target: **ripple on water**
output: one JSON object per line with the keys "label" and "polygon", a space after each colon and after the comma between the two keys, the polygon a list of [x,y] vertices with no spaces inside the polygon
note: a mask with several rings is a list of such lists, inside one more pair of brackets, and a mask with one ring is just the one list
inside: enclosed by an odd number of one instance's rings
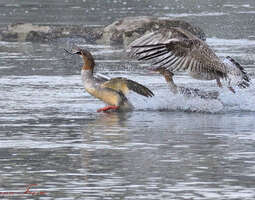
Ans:
{"label": "ripple on water", "polygon": [[[46,199],[159,199],[227,199],[234,200],[239,199],[250,200],[254,199],[254,176],[255,172],[254,163],[254,106],[255,94],[253,85],[247,90],[238,90],[234,96],[226,89],[217,89],[215,82],[208,82],[196,81],[182,74],[175,75],[176,84],[207,90],[216,90],[220,92],[219,100],[205,100],[197,98],[186,98],[180,95],[172,95],[162,77],[139,70],[137,62],[129,72],[120,69],[112,71],[107,67],[125,64],[129,61],[119,59],[120,50],[111,49],[106,46],[89,46],[99,59],[99,66],[98,70],[109,76],[125,76],[149,87],[156,95],[152,98],[144,98],[132,93],[128,96],[134,104],[135,111],[127,113],[95,113],[96,109],[104,104],[84,92],[80,79],[78,63],[63,64],[68,60],[63,60],[64,54],[60,53],[47,62],[47,58],[57,47],[38,45],[32,48],[34,44],[23,44],[25,51],[22,58],[30,61],[19,60],[19,53],[23,51],[19,43],[0,43],[11,48],[10,60],[7,53],[0,54],[3,58],[3,66],[16,66],[7,73],[1,67],[0,108],[0,163],[1,181],[0,191],[13,190],[23,192],[27,183],[39,183],[35,190],[41,190],[46,192],[48,196],[39,198]],[[221,54],[234,54],[241,58],[245,55],[251,54],[249,50],[253,48],[254,41],[244,40],[228,40],[216,38],[209,38],[209,44]],[[36,63],[28,65],[33,59],[40,62],[38,66],[34,67],[35,72],[21,73]],[[59,65],[72,70],[66,71],[56,70]],[[43,74],[41,68],[50,73]],[[251,70],[254,65],[250,62]],[[14,64],[15,58],[19,61]],[[32,55],[31,59],[28,54]]]}

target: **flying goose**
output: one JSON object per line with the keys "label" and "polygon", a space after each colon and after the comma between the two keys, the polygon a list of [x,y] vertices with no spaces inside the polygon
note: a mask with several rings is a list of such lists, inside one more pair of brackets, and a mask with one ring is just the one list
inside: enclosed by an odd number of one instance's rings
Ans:
{"label": "flying goose", "polygon": [[220,79],[224,79],[228,81],[228,88],[234,93],[236,92],[231,86],[232,77],[237,80],[237,85],[242,88],[250,87],[249,86],[250,79],[242,66],[229,56],[222,61],[206,43],[189,32],[180,28],[169,28],[167,29],[161,29],[155,32],[149,33],[137,39],[130,44],[127,50],[130,56],[144,61],[152,60],[153,69],[164,68],[171,72],[182,71],[187,71],[190,76],[196,79],[203,80],[216,80],[217,86],[222,87]]}

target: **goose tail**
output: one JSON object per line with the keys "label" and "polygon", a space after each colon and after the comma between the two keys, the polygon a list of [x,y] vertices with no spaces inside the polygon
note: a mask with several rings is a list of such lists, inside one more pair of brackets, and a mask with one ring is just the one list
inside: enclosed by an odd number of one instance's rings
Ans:
{"label": "goose tail", "polygon": [[238,62],[231,57],[229,56],[228,56],[222,61],[226,64],[228,72],[230,75],[234,76],[235,79],[237,79],[237,86],[240,88],[248,88],[250,85],[251,80],[246,71]]}

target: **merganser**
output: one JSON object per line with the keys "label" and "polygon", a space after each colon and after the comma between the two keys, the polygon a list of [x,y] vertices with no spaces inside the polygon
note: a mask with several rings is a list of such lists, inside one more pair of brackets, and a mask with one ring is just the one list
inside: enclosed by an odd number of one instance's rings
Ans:
{"label": "merganser", "polygon": [[94,59],[92,55],[88,50],[79,48],[80,47],[75,47],[71,52],[67,51],[68,53],[73,55],[76,54],[80,55],[83,59],[84,63],[81,72],[82,79],[85,90],[90,94],[109,105],[96,111],[98,112],[110,110],[115,110],[120,111],[133,109],[132,104],[128,100],[125,95],[131,90],[137,93],[146,97],[150,97],[154,96],[153,92],[144,86],[134,81],[124,78],[120,77],[109,79],[103,76],[98,77],[94,77],[93,74],[95,63]]}
{"label": "merganser", "polygon": [[186,30],[179,28],[169,28],[167,29],[162,29],[155,32],[149,33],[137,39],[130,44],[127,50],[132,58],[133,57],[138,58],[138,60],[154,60],[153,64],[156,70],[158,68],[167,68],[170,72],[181,71],[187,71],[191,77],[201,80],[216,80],[218,86],[222,87],[220,79],[224,79],[228,80],[228,88],[235,94],[235,90],[230,86],[231,80],[230,75],[238,79],[237,84],[240,88],[245,88],[249,87],[250,79],[243,67],[232,58],[228,56],[222,61],[209,46],[203,41]]}
{"label": "merganser", "polygon": [[173,78],[173,73],[167,69],[162,67],[163,68],[152,69],[150,70],[157,72],[158,72],[162,75],[163,75],[169,87],[171,92],[174,94],[181,94],[187,97],[199,97],[203,99],[217,99],[219,95],[219,92],[215,91],[203,91],[196,88],[189,88],[178,86],[174,83]]}

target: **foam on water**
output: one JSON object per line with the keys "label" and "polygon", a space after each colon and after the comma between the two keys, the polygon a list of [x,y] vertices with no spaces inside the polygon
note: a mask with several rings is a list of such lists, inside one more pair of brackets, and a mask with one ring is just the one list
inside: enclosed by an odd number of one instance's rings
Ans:
{"label": "foam on water", "polygon": [[243,111],[254,112],[255,110],[254,101],[255,103],[255,96],[254,85],[251,85],[251,87],[247,89],[243,89],[237,90],[236,94],[234,94],[227,92],[223,91],[219,97],[224,106],[224,112]]}
{"label": "foam on water", "polygon": [[159,91],[161,92],[156,92],[154,97],[149,99],[139,98],[132,102],[135,107],[135,109],[142,110],[166,111],[176,111],[199,112],[204,112],[215,113],[220,112],[223,108],[223,106],[221,102],[217,100],[208,100],[202,99],[198,97],[189,98],[182,95],[175,95],[173,94],[169,91],[163,91],[165,92]]}
{"label": "foam on water", "polygon": [[[13,76],[2,78],[1,81],[2,87],[1,91],[6,93],[4,99],[8,99],[9,103],[6,105],[5,101],[0,102],[0,111],[5,112],[9,112],[14,109],[19,110],[29,109],[32,110],[37,109],[44,110],[51,109],[66,112],[80,111],[83,112],[94,112],[99,108],[105,105],[104,103],[86,93],[83,89],[79,75],[62,77],[56,76],[26,76],[22,77]],[[248,89],[243,89],[235,88],[236,94],[231,93],[226,87],[222,89],[216,87],[214,82],[204,82],[202,83],[193,81],[185,76],[177,76],[176,81],[177,85],[189,86],[193,88],[197,88],[201,90],[209,91],[213,91],[217,90],[220,94],[218,99],[202,99],[199,97],[186,97],[180,94],[176,95],[172,94],[162,78],[158,76],[149,76],[151,77],[137,76],[136,78],[127,76],[127,78],[133,79],[147,86],[154,92],[155,96],[147,98],[137,94],[131,93],[127,96],[134,106],[135,110],[146,111],[174,111],[195,112],[218,113],[241,112],[254,112],[255,108],[254,104],[255,100],[255,89],[253,83]]]}
{"label": "foam on water", "polygon": [[202,12],[198,13],[178,13],[178,14],[176,13],[166,14],[167,17],[182,17],[197,16],[199,17],[204,16],[219,16],[228,15],[228,13],[218,12]]}
{"label": "foam on water", "polygon": [[238,111],[243,112],[254,112],[255,110],[254,104],[255,98],[254,86],[252,86],[248,89],[237,89],[235,94],[231,93],[228,89],[220,89],[218,90],[220,94],[218,99],[202,99],[199,97],[186,97],[180,94],[175,95],[170,92],[168,88],[158,90],[158,91],[154,92],[155,96],[151,98],[147,99],[139,97],[133,94],[130,98],[133,104],[137,110],[172,111],[198,112],[213,113],[225,113]]}
{"label": "foam on water", "polygon": [[251,46],[249,47],[254,47],[255,43],[255,40],[243,39],[225,39],[213,37],[211,38],[207,38],[206,41],[210,46],[220,46],[218,45],[228,47],[230,46],[231,47],[237,46],[235,47],[246,47]]}

